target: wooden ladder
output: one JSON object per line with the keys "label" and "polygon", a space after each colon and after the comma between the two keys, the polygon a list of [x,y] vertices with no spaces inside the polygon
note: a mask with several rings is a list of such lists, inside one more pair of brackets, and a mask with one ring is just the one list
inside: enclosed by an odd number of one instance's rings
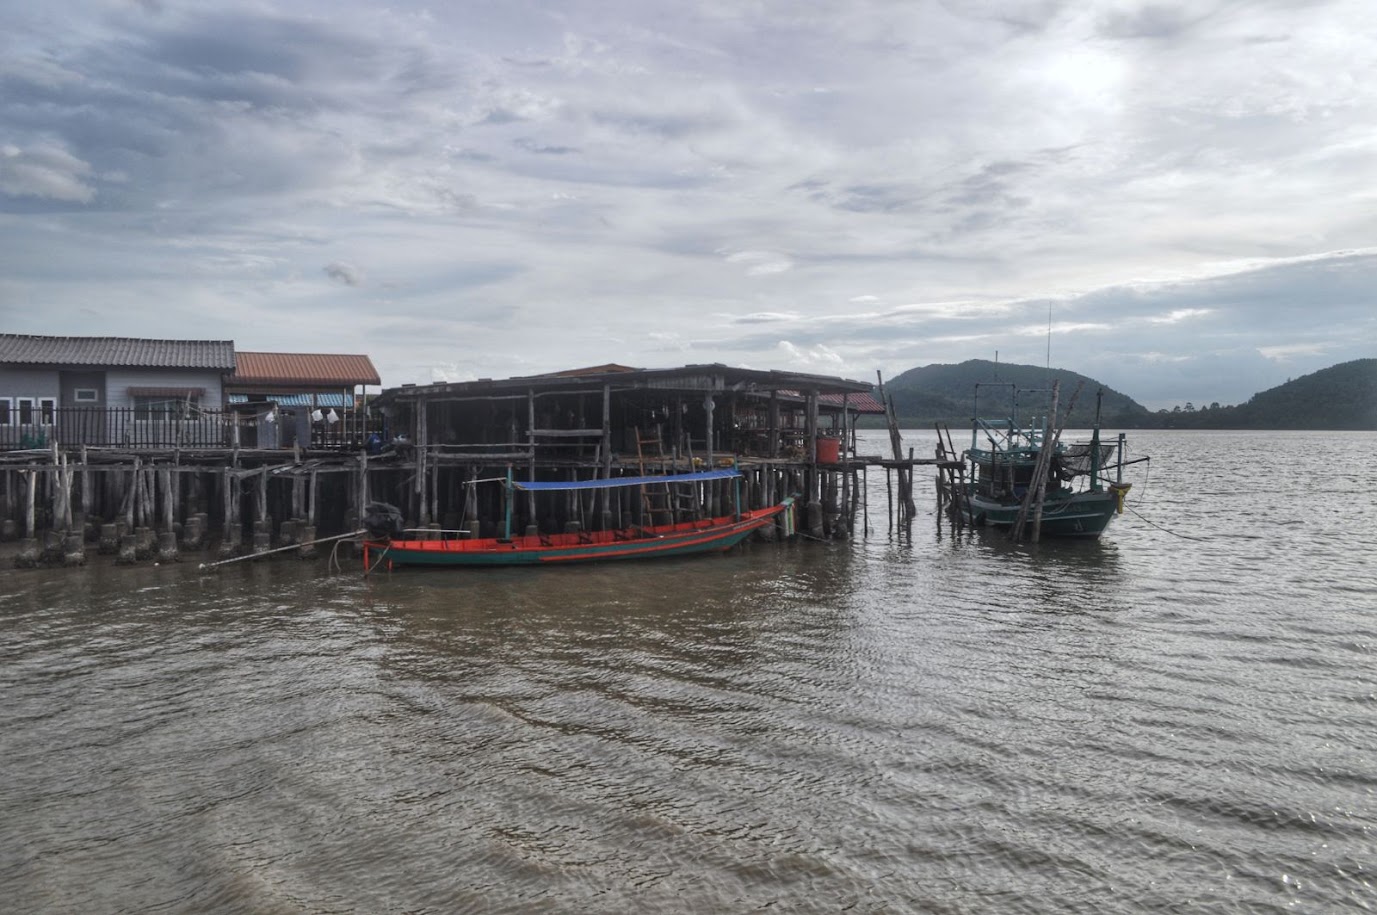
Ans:
{"label": "wooden ladder", "polygon": [[[666,521],[677,521],[672,495],[667,484],[642,484],[640,488],[644,520],[647,526],[657,525],[657,513],[665,517]],[[649,456],[658,462],[660,471],[664,471],[663,444],[657,428],[655,437],[644,437],[638,426],[633,429],[636,437],[639,476],[648,476],[646,461]],[[648,455],[644,446],[655,445],[654,455]]]}

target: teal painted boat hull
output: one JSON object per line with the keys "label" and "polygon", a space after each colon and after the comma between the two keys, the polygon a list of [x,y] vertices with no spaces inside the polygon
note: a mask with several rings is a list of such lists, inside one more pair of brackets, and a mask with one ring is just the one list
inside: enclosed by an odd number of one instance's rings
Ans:
{"label": "teal painted boat hull", "polygon": [[701,521],[628,530],[479,540],[407,540],[371,541],[365,544],[365,558],[368,565],[455,567],[549,565],[670,557],[724,551],[740,543],[753,532],[774,522],[782,513],[792,511],[792,500],[772,507],[743,514],[739,520],[731,516]]}
{"label": "teal painted boat hull", "polygon": [[[1058,498],[1051,498],[1044,504],[1040,536],[1075,537],[1098,537],[1106,530],[1118,512],[1120,500],[1116,493],[1107,491],[1086,491]],[[998,501],[972,492],[963,508],[971,524],[1011,529],[1016,522],[1021,503],[1014,500]]]}

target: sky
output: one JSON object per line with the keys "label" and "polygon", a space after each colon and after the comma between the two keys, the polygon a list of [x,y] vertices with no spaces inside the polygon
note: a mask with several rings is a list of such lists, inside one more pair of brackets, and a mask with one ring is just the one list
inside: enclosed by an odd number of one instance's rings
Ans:
{"label": "sky", "polygon": [[613,362],[650,369],[711,362],[875,380],[928,364],[979,358],[1063,367],[1092,376],[1150,407],[1231,402],[1324,367],[1377,353],[1377,6],[1372,0],[1191,0],[1185,3],[1082,0],[680,0],[452,0],[438,4],[143,0],[0,1],[0,332],[232,340],[240,350],[368,353],[388,385],[516,376]]}

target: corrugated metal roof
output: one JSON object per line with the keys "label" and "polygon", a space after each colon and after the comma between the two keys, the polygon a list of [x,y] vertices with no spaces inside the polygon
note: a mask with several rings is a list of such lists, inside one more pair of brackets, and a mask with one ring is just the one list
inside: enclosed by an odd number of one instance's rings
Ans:
{"label": "corrugated metal roof", "polygon": [[577,377],[607,374],[619,374],[642,371],[636,368],[614,363],[567,370],[549,373],[550,375],[560,377]]}
{"label": "corrugated metal roof", "polygon": [[239,385],[332,386],[377,385],[381,383],[376,369],[367,355],[242,352],[236,353],[238,365],[235,373],[227,381],[227,388]]}
{"label": "corrugated metal roof", "polygon": [[[885,407],[869,393],[852,393],[845,396],[845,402],[848,409],[858,413],[867,414],[882,414],[886,412]],[[843,396],[835,394],[821,394],[818,401],[839,407],[843,406]]]}
{"label": "corrugated metal roof", "polygon": [[692,392],[717,391],[741,391],[764,392],[774,389],[808,389],[829,393],[867,394],[872,385],[837,377],[767,370],[742,369],[719,364],[686,366],[672,369],[632,369],[614,364],[604,367],[574,370],[575,374],[552,374],[496,380],[485,379],[469,382],[448,382],[425,385],[408,385],[386,389],[377,401],[380,405],[426,397],[470,397],[499,396],[504,392],[542,391],[591,389],[609,383],[615,391],[639,388]]}
{"label": "corrugated metal roof", "polygon": [[73,365],[127,367],[195,368],[230,370],[235,368],[234,343],[230,341],[162,340],[139,338],[44,336],[0,334],[0,363],[40,365]]}
{"label": "corrugated metal roof", "polygon": [[[886,408],[871,393],[849,393],[844,396],[839,394],[819,394],[818,399],[820,404],[825,404],[839,408],[843,406],[844,399],[848,410],[863,414],[886,414]],[[779,394],[802,402],[806,397],[802,392],[795,390],[780,390]]]}

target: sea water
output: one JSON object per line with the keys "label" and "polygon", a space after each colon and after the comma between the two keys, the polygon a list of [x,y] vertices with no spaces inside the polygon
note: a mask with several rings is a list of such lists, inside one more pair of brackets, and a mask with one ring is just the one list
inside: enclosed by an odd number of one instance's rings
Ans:
{"label": "sea water", "polygon": [[[927,470],[918,473],[919,516],[907,530],[890,525],[883,472],[867,480],[869,534],[846,542],[754,543],[725,555],[571,568],[407,571],[369,578],[287,558],[201,573],[195,563],[0,573],[0,909],[16,912],[946,912],[1329,912],[1377,909],[1377,520],[1377,434],[1133,432],[1129,447],[1153,461],[1130,468],[1127,510],[1099,541],[1014,545],[991,531],[953,531],[936,513]],[[932,435],[905,434],[918,455],[932,454]],[[879,454],[888,438],[868,432],[860,450]]]}

